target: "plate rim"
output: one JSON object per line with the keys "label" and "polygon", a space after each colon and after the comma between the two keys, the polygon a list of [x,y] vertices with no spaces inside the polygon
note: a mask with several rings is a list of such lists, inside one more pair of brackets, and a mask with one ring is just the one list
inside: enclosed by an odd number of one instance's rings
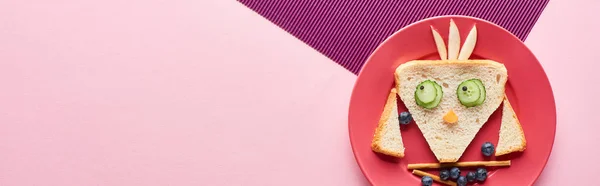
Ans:
{"label": "plate rim", "polygon": [[550,141],[550,149],[548,156],[544,158],[542,168],[535,176],[530,185],[536,182],[544,171],[547,165],[549,159],[552,154],[556,137],[556,128],[558,121],[557,122],[556,102],[552,85],[548,77],[546,72],[537,57],[525,43],[514,34],[503,27],[490,21],[472,16],[451,14],[447,15],[435,16],[422,19],[409,24],[399,29],[390,35],[375,48],[369,55],[365,62],[361,67],[353,86],[349,102],[347,120],[348,118],[348,135],[352,151],[355,161],[358,165],[362,175],[367,179],[370,184],[374,184],[373,180],[365,173],[364,167],[357,156],[355,145],[356,143],[351,134],[352,129],[350,119],[351,118],[350,113],[355,95],[357,84],[363,73],[362,69],[370,63],[374,55],[394,37],[401,32],[411,28],[416,25],[436,19],[451,18],[462,18],[476,20],[490,24],[500,29],[505,32],[525,46],[525,50],[532,55],[536,62],[542,69],[543,77],[548,83],[550,89],[551,103],[555,114],[553,118],[554,122],[554,128],[552,131],[552,138]]}

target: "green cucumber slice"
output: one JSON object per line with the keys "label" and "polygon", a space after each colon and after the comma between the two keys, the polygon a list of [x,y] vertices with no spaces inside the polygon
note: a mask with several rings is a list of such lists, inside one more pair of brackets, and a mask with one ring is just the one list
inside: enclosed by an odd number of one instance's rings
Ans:
{"label": "green cucumber slice", "polygon": [[435,87],[435,83],[429,80],[427,80],[417,85],[415,93],[415,97],[417,101],[423,104],[428,104],[434,101],[437,95],[436,96],[437,93]]}
{"label": "green cucumber slice", "polygon": [[470,80],[466,80],[468,81],[463,81],[457,88],[457,89],[456,93],[459,100],[464,106],[471,107],[476,106],[476,104],[478,100],[481,95],[481,92],[478,85],[474,81]]}
{"label": "green cucumber slice", "polygon": [[[429,109],[437,107],[441,101],[443,94],[442,87],[434,81],[429,80],[425,80],[427,81],[424,81],[418,85],[415,91],[415,98],[417,105],[421,106],[421,107]],[[427,90],[429,86],[433,87],[433,91]],[[433,99],[429,99],[432,94],[434,97]],[[421,86],[423,86],[423,89],[421,89]],[[422,95],[426,93],[428,94],[426,95]],[[425,101],[430,101],[428,102],[423,102]],[[426,92],[426,91],[430,91],[431,92]]]}
{"label": "green cucumber slice", "polygon": [[476,106],[483,104],[486,98],[486,90],[484,85],[483,84],[481,80],[477,79],[473,79],[470,81],[474,81],[478,86],[481,94],[479,98],[476,102]]}
{"label": "green cucumber slice", "polygon": [[437,94],[437,95],[434,101],[428,104],[423,105],[424,108],[430,109],[434,108],[438,106],[442,99],[443,95],[442,87],[438,84],[436,82],[435,86]]}

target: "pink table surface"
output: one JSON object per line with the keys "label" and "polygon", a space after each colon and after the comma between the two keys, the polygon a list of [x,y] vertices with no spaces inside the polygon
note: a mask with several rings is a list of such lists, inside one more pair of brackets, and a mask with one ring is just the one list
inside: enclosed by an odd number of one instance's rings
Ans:
{"label": "pink table surface", "polygon": [[[23,0],[0,1],[0,116],[0,186],[38,185],[51,186],[80,185],[126,186],[193,185],[358,185],[368,185],[353,158],[347,133],[347,109],[351,92],[356,76],[242,5],[234,1],[150,0],[61,1]],[[546,71],[553,87],[557,105],[558,121],[554,150],[548,164],[537,185],[586,185],[597,175],[600,120],[596,116],[600,78],[598,58],[600,23],[597,19],[600,3],[594,0],[552,0],[525,42],[538,57]]]}

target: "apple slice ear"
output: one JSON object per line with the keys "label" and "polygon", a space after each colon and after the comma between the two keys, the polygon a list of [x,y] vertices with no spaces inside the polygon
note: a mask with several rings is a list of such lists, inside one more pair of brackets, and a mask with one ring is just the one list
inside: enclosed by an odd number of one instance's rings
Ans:
{"label": "apple slice ear", "polygon": [[474,25],[466,39],[465,42],[460,50],[459,57],[458,55],[458,60],[468,60],[473,51],[476,43],[477,37],[477,32],[476,25]]}
{"label": "apple slice ear", "polygon": [[459,31],[456,25],[452,19],[450,21],[449,35],[448,42],[448,60],[456,60],[458,57],[459,52],[460,48],[460,36]]}
{"label": "apple slice ear", "polygon": [[441,35],[432,27],[434,26],[430,26],[431,28],[435,43],[441,60],[447,60],[447,50],[443,39]]}

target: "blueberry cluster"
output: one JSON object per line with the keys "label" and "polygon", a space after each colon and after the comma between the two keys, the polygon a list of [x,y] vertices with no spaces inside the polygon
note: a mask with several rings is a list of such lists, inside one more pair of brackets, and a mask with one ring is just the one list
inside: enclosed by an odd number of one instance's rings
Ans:
{"label": "blueberry cluster", "polygon": [[[449,180],[453,180],[456,181],[457,185],[460,186],[466,186],[468,182],[469,183],[472,183],[477,181],[482,182],[484,182],[487,178],[487,170],[484,168],[479,168],[474,172],[468,172],[465,176],[461,175],[461,170],[457,167],[453,167],[449,169],[444,169],[440,171],[439,176],[441,180],[445,181]],[[428,184],[427,180],[430,180],[431,178],[427,178],[423,177],[422,180],[422,185],[425,186],[429,186],[432,184]]]}
{"label": "blueberry cluster", "polygon": [[[469,183],[479,182],[483,182],[487,179],[488,173],[487,169],[483,168],[477,168],[475,172],[471,171],[467,172],[464,176],[461,174],[461,170],[457,167],[453,167],[449,169],[444,169],[440,171],[439,175],[440,179],[444,181],[451,180],[456,182],[458,186],[465,186]],[[492,156],[495,149],[494,145],[489,142],[485,142],[481,147],[481,151],[484,156],[488,157]],[[421,182],[423,186],[431,186],[433,182],[432,178],[428,176],[423,176]]]}

